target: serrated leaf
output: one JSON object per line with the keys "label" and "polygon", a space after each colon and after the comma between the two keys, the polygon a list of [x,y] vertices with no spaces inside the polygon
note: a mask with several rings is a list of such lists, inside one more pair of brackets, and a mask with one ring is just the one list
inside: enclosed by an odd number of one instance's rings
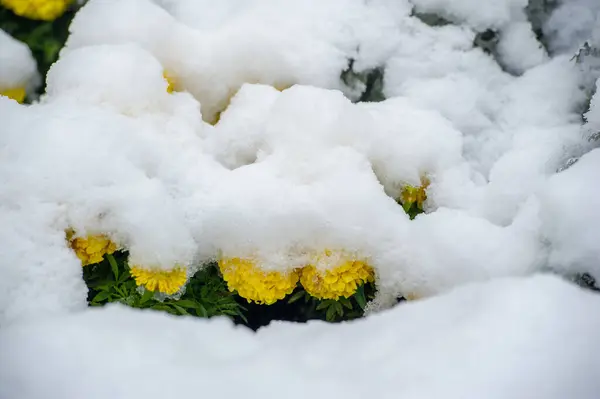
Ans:
{"label": "serrated leaf", "polygon": [[331,304],[329,300],[324,300],[326,301],[323,301],[317,305],[316,310],[322,310],[326,308],[330,307]]}

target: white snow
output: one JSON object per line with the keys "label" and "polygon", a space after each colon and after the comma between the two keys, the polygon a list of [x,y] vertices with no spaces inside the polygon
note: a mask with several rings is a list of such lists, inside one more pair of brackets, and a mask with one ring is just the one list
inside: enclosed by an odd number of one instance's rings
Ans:
{"label": "white snow", "polygon": [[177,318],[159,312],[134,310],[119,306],[88,310],[57,318],[45,318],[0,330],[0,397],[4,399],[79,398],[153,398],[202,396],[261,398],[284,397],[291,398],[439,398],[458,399],[499,398],[596,399],[599,388],[600,348],[597,338],[600,332],[599,297],[548,275],[533,278],[499,280],[485,284],[465,286],[444,296],[402,305],[389,311],[354,322],[335,325],[317,321],[302,325],[278,322],[253,333],[222,319]]}
{"label": "white snow", "polygon": [[597,183],[598,173],[600,169],[600,149],[595,149],[582,157],[579,161],[568,169],[552,177],[546,184],[540,195],[542,210],[543,231],[545,238],[549,241],[550,251],[549,265],[557,270],[579,272],[587,272],[593,275],[596,279],[600,279],[600,247],[597,242],[600,232],[600,188]]}
{"label": "white snow", "polygon": [[20,88],[34,89],[38,79],[37,72],[37,64],[28,46],[12,37],[0,28],[0,91],[4,90]]}
{"label": "white snow", "polygon": [[[587,138],[600,130],[600,96],[595,94],[583,121],[581,115],[590,94],[590,74],[570,58],[583,41],[600,42],[595,2],[562,2],[545,23],[548,52],[539,44],[525,15],[526,1],[382,0],[283,1],[279,0],[90,0],[74,18],[68,43],[47,76],[47,91],[40,101],[28,107],[0,97],[0,398],[149,398],[199,395],[263,397],[492,398],[596,398],[600,388],[596,375],[600,367],[598,297],[552,277],[536,275],[547,270],[566,275],[586,272],[600,280],[600,191],[597,187],[600,153]],[[221,320],[194,320],[116,307],[88,310],[80,263],[63,238],[69,226],[84,234],[106,234],[130,252],[130,264],[165,268],[184,264],[192,275],[206,261],[222,256],[254,258],[264,269],[284,271],[305,265],[308,259],[326,249],[349,251],[375,268],[378,295],[370,310],[388,308],[400,294],[423,299],[355,322],[335,326],[314,322],[304,326],[277,323],[254,334]],[[28,82],[35,68],[29,50],[0,31],[0,85]],[[357,103],[365,82],[343,83],[340,76],[352,59],[356,74],[378,67],[384,70],[382,103]],[[418,186],[425,177],[430,180],[424,213],[411,221],[396,201],[405,185]],[[473,45],[477,34],[489,28],[499,33],[498,48],[490,55]],[[454,23],[432,28],[412,13],[437,13]],[[570,157],[587,152],[577,163],[559,173]],[[173,78],[176,91],[168,94],[164,73]]]}
{"label": "white snow", "polygon": [[595,0],[561,0],[558,7],[554,10],[546,22],[543,27],[543,32],[550,50],[556,53],[566,53],[573,54],[586,41],[593,39],[593,30],[598,31],[598,24],[600,20],[600,3]]}
{"label": "white snow", "polygon": [[458,23],[465,23],[470,26],[479,31],[483,31],[490,28],[495,29],[499,28],[508,23],[517,16],[521,16],[525,7],[527,4],[527,0],[498,0],[486,2],[482,2],[475,0],[411,0],[417,11],[423,13],[434,13]]}
{"label": "white snow", "polygon": [[[557,178],[579,185],[573,171],[554,176],[572,154],[588,147],[580,113],[586,99],[581,70],[566,56],[548,56],[537,42],[525,17],[523,1],[502,1],[479,4],[469,1],[414,1],[417,12],[438,12],[458,23],[433,28],[411,15],[412,5],[404,1],[337,0],[330,2],[257,1],[213,3],[187,0],[91,0],[80,10],[72,24],[68,44],[47,76],[47,93],[39,103],[27,108],[1,98],[0,164],[2,236],[7,237],[0,258],[0,325],[46,312],[67,313],[86,304],[78,261],[60,238],[69,226],[82,233],[106,234],[130,251],[132,264],[168,268],[181,263],[193,273],[204,262],[220,255],[255,258],[265,269],[286,270],[303,265],[312,254],[328,249],[349,251],[367,260],[376,269],[380,303],[387,303],[398,295],[435,296],[467,282],[531,274],[550,266],[563,272],[590,271],[600,255],[586,244],[592,218],[577,212],[560,212],[545,193]],[[339,77],[352,58],[356,73],[375,67],[383,68],[385,102],[352,104],[357,95]],[[424,214],[412,222],[395,202],[405,185],[419,185],[423,176],[431,180]],[[499,30],[498,61],[473,45],[476,32],[489,28]],[[174,78],[176,92],[169,94],[163,72]],[[595,126],[596,98],[588,115],[588,128]],[[567,237],[583,245],[563,243],[561,228],[572,230]],[[584,263],[553,260],[585,256]],[[577,253],[565,256],[563,246]]]}

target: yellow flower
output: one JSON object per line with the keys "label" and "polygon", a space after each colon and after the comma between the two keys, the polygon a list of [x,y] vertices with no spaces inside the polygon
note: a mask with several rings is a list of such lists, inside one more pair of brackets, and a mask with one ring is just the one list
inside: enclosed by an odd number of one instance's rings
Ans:
{"label": "yellow flower", "polygon": [[405,209],[406,210],[410,209],[411,206],[416,203],[418,209],[423,211],[423,204],[427,197],[426,189],[427,189],[430,183],[429,179],[424,176],[421,180],[421,186],[417,187],[412,186],[408,185],[404,187],[401,193],[400,201]]}
{"label": "yellow flower", "polygon": [[265,304],[270,305],[283,298],[294,290],[299,279],[298,273],[294,271],[285,274],[275,271],[266,272],[257,267],[253,261],[245,259],[235,258],[219,259],[219,267],[227,284],[230,291],[237,291],[240,296],[246,299],[249,303],[253,301],[259,304]]}
{"label": "yellow flower", "polygon": [[0,96],[5,96],[14,100],[20,103],[23,103],[26,93],[25,88],[21,87],[17,88],[1,90],[0,91]]}
{"label": "yellow flower", "polygon": [[176,86],[177,82],[175,78],[166,71],[164,71],[163,74],[164,79],[166,80],[168,84],[167,91],[169,93],[173,93],[171,92],[176,91]]}
{"label": "yellow flower", "polygon": [[315,297],[321,299],[332,299],[336,300],[342,296],[347,298],[354,294],[360,285],[365,283],[374,281],[374,272],[372,268],[363,261],[350,258],[343,254],[338,254],[334,255],[332,251],[327,250],[324,255],[318,258],[318,263],[327,262],[325,263],[335,262],[335,265],[328,269],[323,271],[312,265],[305,266],[301,272],[300,281],[306,292]]}
{"label": "yellow flower", "polygon": [[77,256],[82,262],[82,266],[98,263],[102,261],[105,254],[111,254],[115,252],[117,248],[115,244],[109,238],[104,235],[89,235],[85,238],[81,237],[75,237],[73,230],[67,230],[67,240]]}
{"label": "yellow flower", "polygon": [[72,0],[0,0],[0,4],[11,10],[17,15],[30,19],[39,20],[51,21],[57,18],[63,14]]}
{"label": "yellow flower", "polygon": [[138,266],[134,266],[130,268],[130,274],[134,277],[135,281],[138,286],[143,286],[150,291],[158,291],[166,294],[171,295],[179,291],[184,286],[187,281],[187,277],[186,268],[178,266],[170,270],[166,270],[155,268],[146,268]]}

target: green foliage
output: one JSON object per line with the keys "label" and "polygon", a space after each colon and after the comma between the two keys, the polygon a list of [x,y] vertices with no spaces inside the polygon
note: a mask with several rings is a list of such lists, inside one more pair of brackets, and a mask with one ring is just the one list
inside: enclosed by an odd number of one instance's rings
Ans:
{"label": "green foliage", "polygon": [[359,286],[356,293],[349,298],[341,297],[337,300],[329,299],[320,300],[311,296],[303,289],[299,289],[286,301],[290,304],[302,300],[307,304],[313,317],[312,318],[324,320],[330,322],[337,322],[351,320],[359,318],[364,315],[364,310],[368,301],[374,298],[375,288],[373,284],[368,284]]}
{"label": "green foliage", "polygon": [[241,323],[255,330],[270,323],[274,320],[279,320],[303,323],[312,320],[321,320],[331,322],[339,322],[351,320],[363,317],[367,302],[373,299],[376,291],[374,284],[370,283],[359,287],[356,293],[350,297],[337,300],[320,300],[311,296],[299,285],[293,293],[285,299],[270,305],[247,304],[245,299],[238,297],[241,303],[245,303],[248,309],[246,313],[247,321]]}
{"label": "green foliage", "polygon": [[200,271],[193,276],[186,286],[185,292],[178,298],[166,298],[160,294],[156,294],[137,286],[130,274],[127,264],[127,253],[119,252],[112,255],[106,255],[105,260],[99,264],[87,266],[83,268],[84,279],[89,289],[88,299],[90,306],[102,306],[108,303],[117,302],[135,308],[161,310],[176,315],[188,315],[200,317],[210,317],[223,315],[245,321],[244,308],[236,300],[235,295],[229,292],[224,281],[220,277],[214,264],[207,265]]}
{"label": "green foliage", "polygon": [[108,303],[121,303],[134,308],[160,310],[176,315],[188,315],[200,317],[227,316],[231,318],[237,323],[255,329],[268,324],[274,320],[283,320],[301,322],[316,319],[331,322],[347,321],[363,317],[367,302],[374,298],[375,287],[372,283],[360,286],[355,294],[348,298],[320,300],[311,296],[300,286],[286,299],[271,305],[248,304],[246,300],[229,291],[215,264],[208,264],[193,276],[186,286],[184,294],[177,298],[168,298],[159,293],[154,293],[137,286],[129,271],[126,252],[117,252],[112,255],[106,255],[102,263],[83,267],[83,277],[89,289],[88,300],[90,306],[102,306]]}

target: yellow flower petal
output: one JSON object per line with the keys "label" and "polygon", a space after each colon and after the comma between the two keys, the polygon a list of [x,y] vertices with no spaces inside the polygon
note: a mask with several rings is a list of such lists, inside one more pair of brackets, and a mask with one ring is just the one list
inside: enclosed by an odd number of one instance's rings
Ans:
{"label": "yellow flower petal", "polygon": [[26,94],[25,88],[21,87],[18,88],[2,90],[0,90],[0,96],[5,96],[14,100],[22,104],[25,98]]}
{"label": "yellow flower petal", "polygon": [[262,270],[251,260],[238,258],[225,258],[219,260],[219,267],[227,284],[230,291],[237,291],[240,296],[244,298],[249,302],[253,302],[270,305],[283,298],[294,290],[300,277],[296,272],[291,272],[286,274],[275,271],[266,272]]}
{"label": "yellow flower petal", "polygon": [[130,273],[134,278],[137,285],[145,287],[149,291],[157,291],[170,295],[174,294],[180,290],[185,284],[187,281],[187,275],[186,268],[179,266],[177,266],[170,270],[166,270],[155,268],[148,268],[137,266],[130,267]]}
{"label": "yellow flower petal", "polygon": [[[323,271],[318,270],[314,265],[309,265],[303,268],[301,272],[300,281],[306,292],[315,297],[322,299],[332,299],[337,300],[340,296],[348,297],[354,294],[359,286],[367,282],[374,281],[374,272],[372,268],[364,262],[350,258],[341,254],[329,270]],[[328,262],[333,253],[329,250],[325,250],[324,256],[320,257],[316,260]]]}
{"label": "yellow flower petal", "polygon": [[62,15],[73,0],[0,0],[0,4],[11,10],[17,15],[30,19],[39,20],[51,21]]}
{"label": "yellow flower petal", "polygon": [[82,266],[98,263],[102,261],[105,254],[111,254],[115,252],[117,248],[115,243],[113,243],[106,235],[89,235],[86,237],[76,237],[74,232],[71,230],[66,231],[67,240],[71,248],[75,251],[76,256],[82,261]]}

